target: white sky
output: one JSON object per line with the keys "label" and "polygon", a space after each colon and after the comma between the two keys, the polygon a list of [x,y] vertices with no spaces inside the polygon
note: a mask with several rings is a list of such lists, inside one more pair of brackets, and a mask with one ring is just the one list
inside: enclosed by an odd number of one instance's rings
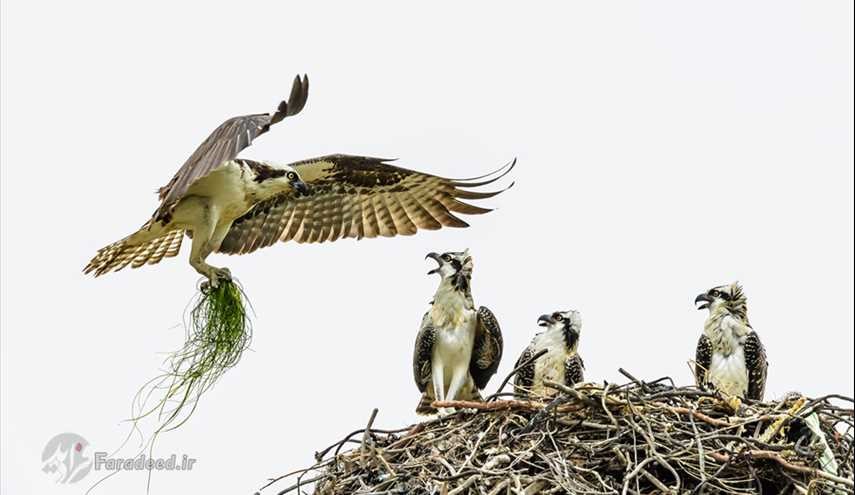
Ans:
{"label": "white sky", "polygon": [[[365,423],[372,407],[379,407],[378,427],[400,427],[413,420],[419,395],[412,381],[410,362],[414,336],[438,280],[426,276],[426,252],[470,248],[475,258],[474,298],[495,311],[505,332],[506,355],[490,393],[537,330],[536,316],[560,308],[576,308],[585,320],[581,344],[589,379],[623,381],[618,366],[650,380],[668,374],[683,384],[692,381],[688,366],[705,314],[692,308],[696,293],[737,278],[744,283],[752,323],[765,342],[771,363],[767,396],[798,390],[810,395],[853,392],[853,2],[750,2],[564,3],[562,8],[446,4],[416,11],[396,2],[350,4],[197,2],[56,2],[16,0],[2,3],[2,493],[80,493],[95,476],[73,486],[54,485],[41,471],[40,452],[51,436],[64,431],[80,433],[98,450],[112,450],[122,439],[133,393],[183,341],[180,319],[198,278],[187,263],[188,245],[175,260],[94,280],[80,271],[96,250],[141,226],[156,206],[155,192],[217,124],[234,115],[273,110],[297,72],[310,74],[311,92],[305,111],[261,138],[244,156],[283,162],[336,152],[399,158],[402,165],[446,176],[476,176],[518,156],[517,187],[488,203],[499,210],[471,220],[472,229],[421,233],[415,237],[317,245],[281,244],[238,259],[212,255],[209,261],[230,267],[248,289],[257,314],[253,350],[205,397],[194,418],[180,430],[161,437],[156,454],[186,453],[199,459],[192,473],[155,474],[152,493],[251,493],[267,478],[310,463],[314,452]],[[99,493],[143,493],[144,473],[116,477]]]}

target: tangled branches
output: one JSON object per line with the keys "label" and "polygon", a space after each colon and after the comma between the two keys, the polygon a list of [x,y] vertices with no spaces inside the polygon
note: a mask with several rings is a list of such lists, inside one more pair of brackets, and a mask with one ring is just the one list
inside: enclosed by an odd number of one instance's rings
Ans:
{"label": "tangled branches", "polygon": [[270,481],[263,489],[289,478],[290,484],[274,494],[302,493],[314,483],[315,494],[497,494],[574,493],[603,494],[680,493],[853,493],[853,420],[852,399],[836,396],[810,400],[794,394],[780,401],[742,403],[734,414],[733,403],[692,387],[674,387],[667,378],[650,383],[640,382],[624,372],[632,380],[624,385],[582,385],[571,389],[558,384],[551,384],[558,394],[544,401],[500,400],[477,403],[451,401],[433,405],[458,409],[456,413],[395,431],[374,429],[376,409],[366,427],[357,430],[316,455],[316,465]]}

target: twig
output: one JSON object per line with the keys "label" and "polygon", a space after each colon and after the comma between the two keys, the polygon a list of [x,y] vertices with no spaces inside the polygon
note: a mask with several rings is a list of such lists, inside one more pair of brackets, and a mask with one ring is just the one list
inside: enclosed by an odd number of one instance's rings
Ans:
{"label": "twig", "polygon": [[372,437],[371,432],[371,428],[377,415],[379,411],[378,408],[374,408],[371,414],[363,433],[361,451],[360,455],[363,460],[367,451],[371,443]]}
{"label": "twig", "polygon": [[540,410],[545,404],[533,401],[513,400],[508,400],[489,402],[483,402],[456,400],[448,400],[446,401],[435,401],[431,403],[431,407],[436,408],[473,409],[481,411],[488,411],[523,410]]}
{"label": "twig", "polygon": [[818,469],[806,466],[791,463],[781,457],[778,453],[772,451],[750,450],[742,453],[745,457],[756,459],[768,459],[776,462],[786,469],[791,471],[809,475],[809,476],[822,478],[832,482],[842,484],[851,488],[855,487],[853,480],[844,478],[830,474]]}
{"label": "twig", "polygon": [[540,357],[544,355],[548,352],[548,349],[543,349],[519,365],[514,368],[505,378],[501,383],[496,393],[493,394],[487,397],[486,401],[490,402],[494,400],[501,394],[503,390],[510,380],[518,371],[527,366],[535,361]]}

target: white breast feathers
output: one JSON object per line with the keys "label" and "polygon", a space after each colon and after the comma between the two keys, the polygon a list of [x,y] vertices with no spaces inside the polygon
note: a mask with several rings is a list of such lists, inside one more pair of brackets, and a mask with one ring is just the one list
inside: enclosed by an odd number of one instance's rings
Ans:
{"label": "white breast feathers", "polygon": [[533,350],[535,354],[546,348],[548,352],[536,360],[535,364],[534,377],[532,392],[536,395],[546,396],[555,393],[554,389],[545,388],[543,384],[546,380],[564,384],[565,380],[565,362],[571,355],[567,348],[562,332],[545,331],[535,336]]}
{"label": "white breast feathers", "polygon": [[748,385],[748,372],[745,363],[745,356],[742,347],[737,347],[734,352],[727,356],[719,352],[714,352],[712,358],[708,375],[708,381],[712,383],[715,388],[726,394],[731,395],[746,396]]}
{"label": "white breast feathers", "polygon": [[707,379],[717,389],[728,395],[746,395],[748,384],[748,373],[745,360],[744,345],[745,337],[750,329],[729,314],[715,317],[712,315],[708,320],[704,330],[712,344],[713,350]]}

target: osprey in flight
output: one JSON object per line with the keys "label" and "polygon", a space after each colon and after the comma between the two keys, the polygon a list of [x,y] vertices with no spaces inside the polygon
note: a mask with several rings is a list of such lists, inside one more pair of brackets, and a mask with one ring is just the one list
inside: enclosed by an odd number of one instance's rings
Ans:
{"label": "osprey in flight", "polygon": [[[519,368],[515,377],[515,396],[522,398],[529,394],[541,397],[552,395],[556,392],[544,386],[544,380],[572,386],[583,381],[584,363],[577,351],[582,323],[579,312],[572,311],[557,311],[549,315],[541,315],[537,324],[546,330],[537,334],[529,346],[523,351],[514,368]],[[544,350],[547,352],[533,362],[528,362]]]}
{"label": "osprey in flight", "polygon": [[167,184],[159,190],[160,204],[151,218],[135,233],[100,250],[83,271],[97,276],[129,266],[135,268],[177,255],[185,233],[192,239],[190,264],[216,286],[219,279],[231,277],[227,269],[210,266],[204,261],[211,253],[244,254],[280,241],[325,242],[350,237],[355,239],[415,234],[418,229],[436,230],[442,227],[468,227],[453,213],[480,214],[490,211],[461,201],[489,198],[503,191],[482,192],[469,189],[493,183],[511,170],[515,161],[487,175],[470,179],[449,179],[390,165],[387,159],[342,155],[333,155],[282,165],[237,158],[238,154],[274,124],[301,111],[308,97],[308,79],[297,76],[294,81],[289,100],[281,102],[276,112],[235,117],[221,124],[196,150]]}
{"label": "osprey in flight", "polygon": [[765,388],[767,372],[767,363],[765,350],[757,334],[750,326],[747,316],[747,301],[739,284],[735,282],[729,285],[715,287],[698,296],[695,300],[699,310],[708,309],[709,314],[704,324],[704,330],[697,344],[695,373],[697,385],[702,388],[717,390],[727,395],[755,400],[762,400]]}
{"label": "osprey in flight", "polygon": [[441,254],[431,253],[426,256],[438,262],[438,267],[427,274],[439,273],[441,279],[430,310],[425,314],[416,340],[413,361],[414,378],[422,397],[416,410],[417,414],[428,414],[434,412],[430,404],[435,400],[481,400],[479,389],[483,389],[498,369],[503,349],[503,340],[498,322],[492,312],[484,306],[476,309],[471,294],[470,285],[473,266],[472,259],[467,250],[463,252],[452,252]]}

